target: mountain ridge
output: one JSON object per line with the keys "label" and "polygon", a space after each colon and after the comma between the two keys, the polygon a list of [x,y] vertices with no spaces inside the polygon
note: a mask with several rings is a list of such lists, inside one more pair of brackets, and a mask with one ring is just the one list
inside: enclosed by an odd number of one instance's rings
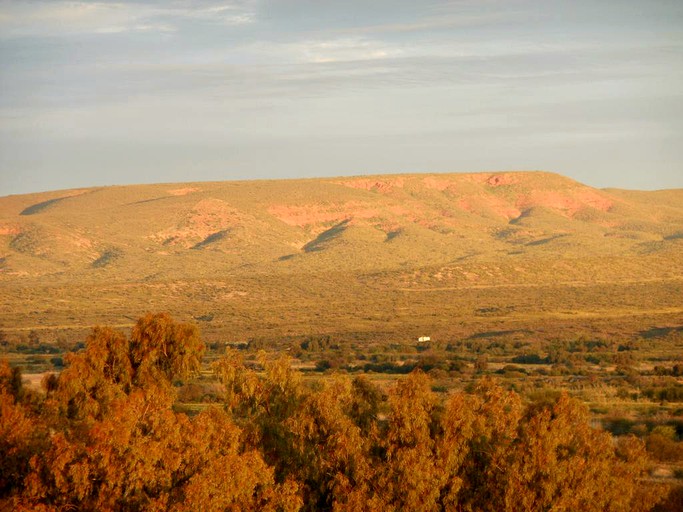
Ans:
{"label": "mountain ridge", "polygon": [[[107,261],[122,264],[127,251],[141,250],[156,256],[177,255],[186,249],[240,253],[249,264],[290,260],[303,254],[327,250],[321,246],[311,250],[317,238],[341,223],[345,228],[325,244],[328,249],[350,238],[364,251],[368,243],[385,242],[396,248],[403,240],[443,247],[445,238],[461,237],[460,247],[486,243],[506,247],[526,248],[543,245],[565,247],[569,237],[582,246],[581,237],[661,241],[676,240],[683,224],[683,207],[675,207],[677,197],[683,198],[683,191],[649,192],[609,192],[592,188],[557,174],[538,172],[507,172],[462,174],[385,175],[315,179],[192,183],[98,187],[0,198],[0,236],[3,242],[4,273],[31,273],[22,257],[55,266],[54,272],[84,270],[90,263],[101,269]],[[118,258],[102,260],[103,255],[116,253]],[[662,205],[649,199],[662,197]]]}
{"label": "mountain ridge", "polygon": [[[511,321],[511,328],[537,329],[545,311],[549,318],[593,318],[596,310],[606,318],[643,317],[681,322],[683,270],[683,190],[633,191],[595,189],[556,174],[540,172],[494,172],[467,174],[410,174],[291,180],[179,183],[85,188],[0,198],[0,323],[0,328],[15,330],[98,323],[121,324],[147,310],[166,310],[181,318],[213,317],[205,328],[210,335],[225,336],[233,327],[268,336],[315,332],[385,332],[388,337],[414,323],[430,331],[489,328]],[[504,313],[480,315],[481,303]]]}

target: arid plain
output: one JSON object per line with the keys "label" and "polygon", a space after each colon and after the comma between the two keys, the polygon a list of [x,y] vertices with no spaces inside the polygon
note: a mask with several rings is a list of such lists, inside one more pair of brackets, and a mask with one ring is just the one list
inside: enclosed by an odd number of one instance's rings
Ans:
{"label": "arid plain", "polygon": [[537,172],[376,176],[353,178],[117,186],[0,197],[0,328],[10,336],[36,330],[44,340],[83,335],[94,323],[128,327],[144,311],[168,311],[180,319],[197,321],[207,339],[239,342],[254,338],[325,334],[377,341],[405,341],[424,334],[447,342],[456,337],[502,333],[551,338],[596,330],[632,337],[652,329],[677,328],[683,323],[683,190],[647,192],[591,188],[556,174]]}
{"label": "arid plain", "polygon": [[[683,189],[646,192],[592,188],[556,174],[540,172],[397,175],[298,180],[167,184],[89,188],[0,198],[0,432],[4,437],[0,503],[24,511],[38,506],[95,509],[188,509],[353,510],[545,510],[551,505],[573,510],[679,510],[683,502]],[[229,465],[232,477],[215,480]]]}

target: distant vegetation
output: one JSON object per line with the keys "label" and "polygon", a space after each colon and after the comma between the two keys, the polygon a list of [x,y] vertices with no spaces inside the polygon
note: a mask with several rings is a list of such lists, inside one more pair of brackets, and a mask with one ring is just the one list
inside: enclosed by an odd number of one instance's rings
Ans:
{"label": "distant vegetation", "polygon": [[[683,510],[683,369],[683,190],[645,192],[595,189],[555,174],[539,172],[370,176],[305,180],[143,185],[0,197],[0,355],[9,363],[2,366],[0,509],[33,510],[291,510],[414,510],[504,510],[599,510],[647,510],[661,497],[654,510]],[[178,323],[165,314],[136,318],[141,311],[167,311]]]}
{"label": "distant vegetation", "polygon": [[[498,173],[373,176],[303,180],[144,185],[0,197],[0,327],[13,337],[34,329],[46,339],[82,337],[91,324],[131,325],[137,312],[149,309],[169,311],[179,318],[213,315],[202,327],[207,340],[231,339],[245,333],[255,337],[357,333],[388,343],[426,333],[446,341],[491,331],[530,330],[545,338],[575,334],[577,328],[591,332],[610,319],[628,334],[659,325],[680,324],[683,275],[683,190],[644,192],[594,189],[555,174],[538,172],[504,172]],[[561,331],[544,330],[545,321]]]}
{"label": "distant vegetation", "polygon": [[[175,322],[166,314],[150,314],[138,320],[129,337],[109,328],[96,328],[87,339],[85,349],[65,356],[66,368],[59,374],[46,374],[40,392],[24,388],[19,371],[2,362],[0,376],[0,506],[15,510],[396,510],[463,510],[538,511],[553,509],[592,511],[646,511],[658,506],[675,506],[676,493],[665,503],[666,487],[648,481],[648,451],[661,458],[679,457],[675,429],[657,426],[644,442],[633,435],[616,437],[591,426],[588,408],[564,392],[528,400],[487,377],[476,380],[467,390],[445,394],[433,391],[434,381],[418,370],[383,389],[367,377],[337,375],[311,380],[293,369],[286,358],[271,358],[261,351],[255,366],[244,361],[245,352],[231,349],[211,364],[204,388],[213,380],[211,398],[200,399],[198,410],[179,404],[178,397],[193,392],[205,347],[195,326]],[[333,350],[327,339],[302,342],[302,350]]]}

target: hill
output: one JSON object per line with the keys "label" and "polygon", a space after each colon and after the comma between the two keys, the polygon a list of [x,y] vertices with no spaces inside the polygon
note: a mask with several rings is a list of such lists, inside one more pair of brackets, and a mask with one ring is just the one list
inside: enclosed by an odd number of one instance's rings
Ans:
{"label": "hill", "polygon": [[553,333],[619,318],[624,326],[639,319],[633,331],[683,323],[683,189],[651,192],[595,189],[556,174],[537,172],[505,172],[501,173],[396,175],[322,179],[115,186],[2,197],[0,201],[0,329],[16,333],[34,329],[53,337],[98,323],[126,326],[146,310],[167,310],[181,318],[198,318],[209,337],[232,340],[255,336],[278,337],[323,332],[337,335],[389,339],[427,331],[446,337],[485,331],[543,331],[542,322],[555,318]]}

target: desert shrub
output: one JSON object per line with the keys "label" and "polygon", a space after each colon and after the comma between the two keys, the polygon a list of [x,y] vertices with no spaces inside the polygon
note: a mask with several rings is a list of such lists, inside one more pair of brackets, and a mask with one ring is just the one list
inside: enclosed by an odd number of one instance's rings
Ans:
{"label": "desert shrub", "polygon": [[64,367],[64,361],[62,357],[54,357],[50,359],[50,361],[51,365],[55,368],[60,369]]}
{"label": "desert shrub", "polygon": [[440,368],[431,368],[427,373],[430,377],[431,379],[436,380],[444,380],[448,378],[449,376],[448,372]]}
{"label": "desert shrub", "polygon": [[664,387],[652,387],[642,390],[643,395],[651,399],[659,401],[679,402],[683,402],[683,385],[676,384]]}
{"label": "desert shrub", "polygon": [[621,436],[626,435],[632,433],[632,430],[635,424],[634,420],[629,418],[619,417],[612,417],[603,419],[603,427],[615,436]]}
{"label": "desert shrub", "polygon": [[57,354],[61,352],[60,348],[56,346],[44,343],[37,343],[35,344],[21,344],[16,346],[14,351],[18,353],[31,354]]}
{"label": "desert shrub", "polygon": [[309,336],[300,344],[300,348],[306,351],[317,352],[327,350],[332,347],[332,343],[331,339],[329,335],[323,336]]}
{"label": "desert shrub", "polygon": [[[336,374],[305,380],[287,358],[261,352],[253,365],[245,362],[246,353],[232,349],[211,365],[218,386],[197,378],[204,347],[196,329],[162,314],[141,317],[129,336],[109,328],[94,328],[83,351],[65,356],[66,369],[57,377],[45,379],[45,397],[26,406],[15,373],[7,364],[0,364],[0,510],[286,510],[497,510],[508,512],[522,510],[649,511],[658,498],[645,481],[648,464],[644,443],[633,436],[615,439],[607,432],[592,427],[587,407],[565,393],[546,392],[542,399],[526,403],[519,394],[486,377],[468,384],[468,391],[448,393],[412,364],[392,361],[365,363],[408,374],[392,380],[385,395],[366,378]],[[220,399],[220,406],[201,407],[188,414],[173,406],[177,400],[204,401],[208,396]],[[654,429],[647,439],[659,443],[657,436],[673,442],[670,430]],[[431,370],[439,379],[447,374],[437,365]],[[346,364],[346,352],[334,352]]]}
{"label": "desert shrub", "polygon": [[526,375],[526,371],[522,368],[518,366],[514,365],[505,365],[504,367],[496,371],[497,374],[504,375],[509,377],[513,376],[517,376],[517,377]]}
{"label": "desert shrub", "polygon": [[549,361],[547,357],[543,358],[537,354],[524,354],[513,357],[511,361],[518,364],[547,364]]}
{"label": "desert shrub", "polygon": [[646,438],[646,446],[648,451],[656,460],[664,462],[676,462],[683,461],[683,442],[676,442],[676,432],[674,427],[666,425],[661,425],[654,428],[650,434]]}
{"label": "desert shrub", "polygon": [[213,382],[209,383],[190,383],[182,385],[177,392],[177,400],[181,402],[190,403],[216,403],[221,401],[224,395],[224,391],[221,386]]}

